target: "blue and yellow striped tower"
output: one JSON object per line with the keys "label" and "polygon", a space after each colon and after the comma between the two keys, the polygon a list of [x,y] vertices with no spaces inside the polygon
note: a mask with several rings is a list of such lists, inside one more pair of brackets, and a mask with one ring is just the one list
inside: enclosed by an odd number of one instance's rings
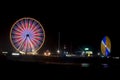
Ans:
{"label": "blue and yellow striped tower", "polygon": [[111,42],[109,37],[107,36],[106,36],[102,39],[101,44],[101,51],[104,56],[109,56],[111,51]]}

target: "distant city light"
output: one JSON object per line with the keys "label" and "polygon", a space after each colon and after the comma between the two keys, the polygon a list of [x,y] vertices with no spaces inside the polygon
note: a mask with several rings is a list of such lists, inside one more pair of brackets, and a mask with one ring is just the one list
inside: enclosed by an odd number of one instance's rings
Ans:
{"label": "distant city light", "polygon": [[19,53],[12,53],[13,56],[19,56],[21,54]]}
{"label": "distant city light", "polygon": [[103,58],[106,57],[102,55],[101,57]]}
{"label": "distant city light", "polygon": [[19,51],[21,54],[25,54],[25,52]]}
{"label": "distant city light", "polygon": [[71,54],[66,54],[66,57],[75,57],[77,55]]}
{"label": "distant city light", "polygon": [[57,53],[60,53],[60,50],[57,50]]}
{"label": "distant city light", "polygon": [[51,54],[49,50],[48,49],[45,53],[44,51],[44,56],[50,56]]}
{"label": "distant city light", "polygon": [[68,54],[67,50],[65,53],[64,51],[64,54]]}
{"label": "distant city light", "polygon": [[85,55],[85,51],[82,51],[82,54],[80,55],[84,56]]}
{"label": "distant city light", "polygon": [[107,56],[107,58],[110,58],[110,56]]}
{"label": "distant city light", "polygon": [[120,59],[120,57],[113,57],[113,59]]}
{"label": "distant city light", "polygon": [[4,51],[1,53],[6,54],[9,52]]}
{"label": "distant city light", "polygon": [[100,52],[98,52],[97,55],[100,56]]}
{"label": "distant city light", "polygon": [[89,67],[91,65],[88,63],[81,63],[81,66],[84,67]]}
{"label": "distant city light", "polygon": [[86,51],[87,56],[89,57],[94,53],[92,51]]}
{"label": "distant city light", "polygon": [[7,51],[3,51],[2,53],[3,55],[7,55],[9,53]]}
{"label": "distant city light", "polygon": [[108,64],[104,63],[100,65],[104,66],[102,67],[104,68],[108,68],[110,66]]}
{"label": "distant city light", "polygon": [[83,49],[86,51],[90,49],[88,48]]}

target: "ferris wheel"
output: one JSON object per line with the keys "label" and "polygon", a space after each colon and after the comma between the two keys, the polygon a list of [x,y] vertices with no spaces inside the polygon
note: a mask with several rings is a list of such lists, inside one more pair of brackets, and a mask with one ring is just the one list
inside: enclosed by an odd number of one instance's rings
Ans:
{"label": "ferris wheel", "polygon": [[45,32],[41,24],[36,20],[35,19],[26,17],[27,18],[22,18],[16,21],[12,26],[10,33],[10,40],[14,48],[22,54],[37,54],[36,52],[41,48],[45,40]]}

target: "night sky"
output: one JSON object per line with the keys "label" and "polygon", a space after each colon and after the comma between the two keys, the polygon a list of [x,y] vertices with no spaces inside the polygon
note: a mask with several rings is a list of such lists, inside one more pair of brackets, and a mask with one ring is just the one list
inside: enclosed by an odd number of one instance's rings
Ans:
{"label": "night sky", "polygon": [[112,47],[112,52],[111,54],[116,56],[119,55],[119,54],[117,50],[118,49],[120,48],[115,46],[117,45],[118,47],[120,43],[119,42],[119,21],[118,21],[120,17],[119,16],[119,12],[117,7],[110,5],[112,6],[104,5],[86,5],[81,5],[78,3],[73,5],[72,3],[68,4],[66,3],[64,3],[60,4],[52,4],[52,7],[50,3],[49,5],[45,4],[47,6],[35,5],[34,3],[34,7],[23,4],[24,6],[18,8],[18,9],[13,8],[9,9],[12,11],[7,11],[0,16],[0,47],[1,51],[13,51],[16,49],[12,48],[9,37],[9,35],[11,27],[15,21],[21,18],[26,17],[31,17],[39,21],[43,26],[45,30],[46,35],[46,39],[44,44],[41,50],[51,49],[49,50],[54,51],[57,49],[58,31],[61,35],[61,48],[62,46],[62,49],[64,44],[69,47],[70,47],[71,44],[74,50],[75,49],[84,45],[89,45],[98,50],[100,47],[101,40],[106,34],[111,39]]}

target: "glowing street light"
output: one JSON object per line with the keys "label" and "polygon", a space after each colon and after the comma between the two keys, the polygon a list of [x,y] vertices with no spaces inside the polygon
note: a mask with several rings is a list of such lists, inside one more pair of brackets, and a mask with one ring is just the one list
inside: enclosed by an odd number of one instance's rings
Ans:
{"label": "glowing street light", "polygon": [[60,52],[60,50],[57,50],[58,55]]}
{"label": "glowing street light", "polygon": [[60,51],[60,31],[58,34],[58,48],[57,52],[59,55]]}

